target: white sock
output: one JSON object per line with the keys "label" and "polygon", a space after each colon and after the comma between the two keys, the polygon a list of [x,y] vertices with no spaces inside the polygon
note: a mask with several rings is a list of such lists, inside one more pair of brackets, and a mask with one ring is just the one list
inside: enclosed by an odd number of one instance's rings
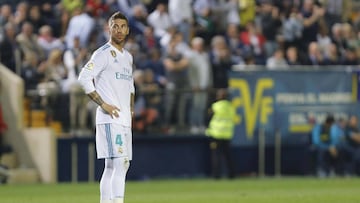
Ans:
{"label": "white sock", "polygon": [[122,198],[117,198],[113,200],[113,203],[124,203],[124,199]]}
{"label": "white sock", "polygon": [[100,197],[101,203],[109,203],[113,202],[111,200],[111,178],[114,170],[113,169],[114,166],[113,161],[112,159],[105,159],[105,165],[104,169],[100,182]]}
{"label": "white sock", "polygon": [[122,203],[125,191],[125,180],[126,176],[129,166],[129,159],[126,157],[122,157],[118,158],[114,158],[113,161],[114,166],[113,169],[113,173],[111,179],[111,199],[112,199],[117,203],[117,202]]}

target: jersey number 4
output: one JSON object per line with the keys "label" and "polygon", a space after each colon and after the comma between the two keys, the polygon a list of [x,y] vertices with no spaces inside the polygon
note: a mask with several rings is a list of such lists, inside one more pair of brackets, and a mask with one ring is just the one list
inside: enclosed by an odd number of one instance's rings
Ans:
{"label": "jersey number 4", "polygon": [[122,136],[119,134],[117,134],[115,143],[118,145],[122,146],[123,145]]}

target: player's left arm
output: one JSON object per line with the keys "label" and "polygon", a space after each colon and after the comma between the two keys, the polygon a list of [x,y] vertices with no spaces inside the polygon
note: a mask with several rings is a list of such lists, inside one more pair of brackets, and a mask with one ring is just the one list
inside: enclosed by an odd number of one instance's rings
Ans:
{"label": "player's left arm", "polygon": [[131,93],[131,99],[130,104],[131,116],[134,116],[134,106],[135,94],[133,93]]}
{"label": "player's left arm", "polygon": [[[134,114],[134,110],[135,94],[135,89],[134,78],[132,77],[131,81],[130,90],[131,94],[130,92],[130,105],[131,115],[133,118]],[[132,72],[134,72],[135,68],[133,64],[133,59],[132,55],[130,55],[130,59],[132,68]]]}

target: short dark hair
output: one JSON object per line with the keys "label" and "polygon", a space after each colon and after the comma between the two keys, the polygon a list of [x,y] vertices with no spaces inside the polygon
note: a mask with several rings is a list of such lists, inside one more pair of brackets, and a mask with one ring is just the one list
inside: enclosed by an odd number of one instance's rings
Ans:
{"label": "short dark hair", "polygon": [[326,125],[327,124],[331,124],[335,122],[334,116],[332,114],[328,114],[325,120]]}
{"label": "short dark hair", "polygon": [[120,12],[116,12],[112,15],[111,15],[108,21],[109,25],[110,23],[110,22],[116,19],[122,19],[126,21],[128,24],[128,20],[126,16]]}

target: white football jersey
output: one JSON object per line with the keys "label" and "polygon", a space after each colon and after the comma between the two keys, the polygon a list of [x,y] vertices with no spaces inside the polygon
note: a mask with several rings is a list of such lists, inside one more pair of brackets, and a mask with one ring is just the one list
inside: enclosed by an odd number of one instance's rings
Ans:
{"label": "white football jersey", "polygon": [[89,60],[82,69],[79,75],[79,81],[83,87],[86,94],[90,93],[96,90],[97,92],[106,103],[114,105],[120,109],[119,116],[118,118],[113,118],[100,107],[97,108],[96,120],[96,124],[113,123],[117,123],[126,126],[131,126],[131,110],[130,106],[131,98],[130,94],[135,92],[133,77],[132,75],[133,71],[132,67],[133,63],[132,55],[124,49],[121,52],[109,43],[107,43],[95,51]]}

